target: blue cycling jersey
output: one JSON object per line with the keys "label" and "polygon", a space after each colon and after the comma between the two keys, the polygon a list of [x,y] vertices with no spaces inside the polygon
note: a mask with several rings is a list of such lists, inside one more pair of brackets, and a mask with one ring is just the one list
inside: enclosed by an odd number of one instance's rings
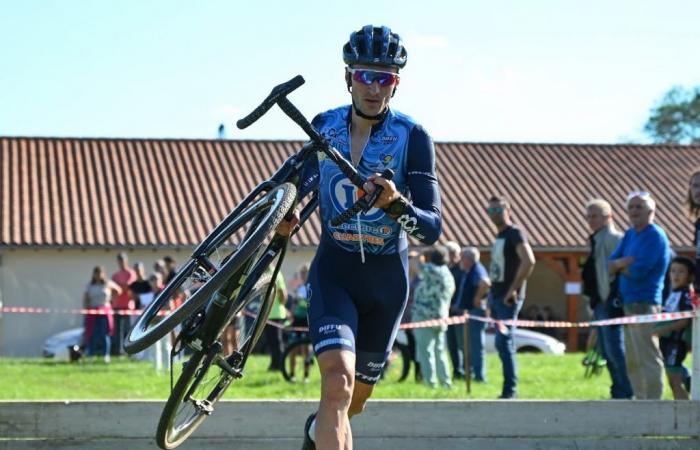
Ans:
{"label": "blue cycling jersey", "polygon": [[[331,219],[349,208],[362,194],[346,177],[332,160],[325,158],[325,154],[319,153],[316,160],[307,165],[307,170],[302,179],[307,180],[302,186],[302,192],[318,186],[322,224],[321,245],[332,242],[348,252],[359,252],[361,239],[364,252],[379,255],[400,253],[408,247],[406,232],[426,244],[431,244],[438,239],[441,229],[440,197],[435,170],[435,155],[432,140],[420,125],[404,114],[389,109],[383,121],[374,125],[357,167],[359,173],[364,178],[391,168],[395,174],[393,180],[399,191],[412,202],[403,215],[394,220],[382,210],[373,208],[348,222],[335,227],[330,224]],[[350,124],[351,106],[347,105],[320,114],[311,122],[319,131],[346,159],[350,161]]]}

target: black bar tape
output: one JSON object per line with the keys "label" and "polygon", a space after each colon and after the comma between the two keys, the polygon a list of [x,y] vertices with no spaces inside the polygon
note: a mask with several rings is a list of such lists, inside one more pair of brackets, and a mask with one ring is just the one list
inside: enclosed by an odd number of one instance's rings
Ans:
{"label": "black bar tape", "polygon": [[286,100],[286,96],[305,83],[305,79],[300,75],[298,75],[290,80],[275,87],[264,101],[252,112],[247,116],[237,121],[237,126],[240,130],[246,128],[259,119],[263,115],[273,106],[281,100]]}

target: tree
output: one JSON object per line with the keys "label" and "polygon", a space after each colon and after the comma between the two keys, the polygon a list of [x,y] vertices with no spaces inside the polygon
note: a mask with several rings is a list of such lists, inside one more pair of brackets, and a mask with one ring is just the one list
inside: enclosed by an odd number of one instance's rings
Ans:
{"label": "tree", "polygon": [[657,106],[652,109],[651,114],[644,128],[645,132],[652,138],[655,143],[672,144],[700,144],[700,87],[690,90],[678,86],[671,89]]}

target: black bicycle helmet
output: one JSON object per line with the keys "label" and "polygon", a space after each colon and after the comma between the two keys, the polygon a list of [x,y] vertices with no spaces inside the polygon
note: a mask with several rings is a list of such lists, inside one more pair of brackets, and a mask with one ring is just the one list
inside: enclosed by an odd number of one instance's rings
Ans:
{"label": "black bicycle helmet", "polygon": [[377,27],[370,25],[366,25],[360,30],[351,33],[349,40],[343,47],[343,58],[345,63],[350,66],[356,64],[373,64],[394,67],[401,69],[406,65],[407,59],[407,53],[405,48],[399,35],[391,32],[389,28],[385,26]]}

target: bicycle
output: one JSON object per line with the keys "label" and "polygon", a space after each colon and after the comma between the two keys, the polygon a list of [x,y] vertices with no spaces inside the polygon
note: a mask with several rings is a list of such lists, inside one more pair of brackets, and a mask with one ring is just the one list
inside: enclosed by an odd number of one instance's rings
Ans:
{"label": "bicycle", "polygon": [[[274,281],[284,259],[289,238],[275,233],[276,228],[285,219],[290,220],[297,205],[305,201],[295,233],[303,225],[318,206],[318,191],[300,192],[305,186],[301,176],[308,161],[319,151],[334,162],[355,186],[361,189],[365,181],[348,161],[319,134],[287,97],[305,82],[300,75],[275,87],[264,101],[247,116],[236,123],[241,130],[251,125],[277,104],[311,139],[286,160],[272,176],[255,187],[202,242],[177,274],[138,318],[125,341],[125,349],[132,354],[145,349],[180,326],[171,357],[188,351],[192,351],[175,384],[171,368],[171,393],[161,414],[156,433],[157,445],[165,450],[175,448],[191,435],[213,409],[232,381],[243,377],[247,360],[262,332],[272,305]],[[233,353],[224,354],[220,337],[228,325],[245,310],[247,305],[260,301],[259,311],[252,324],[235,339]],[[373,194],[359,198],[352,206],[331,221],[336,226],[372,207],[382,190],[379,185]],[[386,171],[381,175],[391,180],[393,172]]]}
{"label": "bicycle", "polygon": [[604,357],[600,352],[598,343],[599,335],[599,329],[592,329],[588,339],[587,346],[588,349],[582,361],[582,365],[584,366],[584,378],[589,378],[594,375],[598,375],[601,373],[607,362]]}
{"label": "bicycle", "polygon": [[[301,362],[301,369],[303,373],[304,380],[308,379],[309,368],[315,364],[315,358],[310,339],[305,333],[300,333],[299,337],[292,340],[284,352],[283,359],[282,373],[285,380],[293,383],[298,380],[297,372]],[[403,382],[409,375],[412,360],[407,341],[405,337],[405,332],[399,330],[399,334],[393,344],[392,350],[382,371],[380,381],[385,380],[393,382]]]}

